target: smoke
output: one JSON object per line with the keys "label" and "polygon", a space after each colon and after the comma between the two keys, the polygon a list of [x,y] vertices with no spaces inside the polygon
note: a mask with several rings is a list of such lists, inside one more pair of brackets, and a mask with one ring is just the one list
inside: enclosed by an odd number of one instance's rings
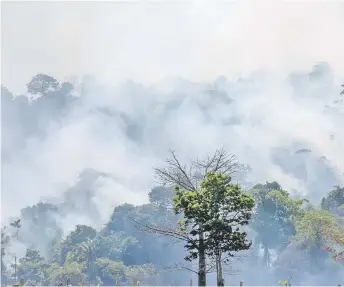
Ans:
{"label": "smoke", "polygon": [[[213,153],[219,147],[224,147],[252,169],[247,178],[239,179],[248,186],[258,182],[277,181],[294,195],[306,196],[316,203],[336,184],[343,184],[344,162],[344,108],[339,86],[344,83],[344,41],[340,37],[344,23],[344,3],[329,3],[305,4],[269,2],[257,6],[254,2],[241,1],[234,3],[170,3],[164,4],[98,3],[3,3],[3,20],[2,82],[11,92],[22,93],[24,84],[38,72],[55,76],[61,81],[72,74],[81,75],[89,72],[97,76],[94,82],[91,77],[75,83],[81,97],[67,104],[68,108],[62,115],[54,116],[61,109],[57,105],[33,101],[28,104],[22,97],[6,103],[2,92],[2,220],[5,224],[10,217],[19,215],[20,209],[43,200],[59,203],[66,215],[56,221],[67,233],[77,224],[90,224],[97,228],[107,221],[115,206],[125,202],[140,204],[148,201],[147,194],[155,184],[153,167],[162,165],[169,149],[175,150],[182,162]],[[313,68],[318,61],[327,61],[330,65],[322,63]],[[311,152],[295,153],[305,148]]]}
{"label": "smoke", "polygon": [[[255,76],[248,82],[229,81],[223,78],[213,84],[198,84],[178,79],[171,83],[167,81],[147,88],[131,81],[107,92],[94,85],[63,117],[48,124],[43,139],[36,136],[24,137],[25,144],[23,148],[11,152],[10,160],[2,164],[2,189],[3,219],[25,206],[34,204],[43,198],[61,196],[66,190],[66,186],[75,186],[79,173],[88,168],[112,176],[98,179],[90,195],[102,213],[99,219],[106,220],[114,206],[123,202],[142,203],[147,200],[147,193],[154,184],[153,166],[162,165],[169,148],[176,150],[179,157],[186,163],[191,159],[212,153],[217,148],[223,146],[238,157],[241,163],[247,164],[253,169],[248,181],[253,182],[278,180],[287,190],[295,190],[319,201],[328,190],[313,190],[306,184],[327,180],[320,177],[326,173],[320,171],[320,157],[325,156],[327,167],[333,169],[333,177],[338,182],[342,182],[344,156],[342,148],[344,136],[338,116],[333,117],[333,113],[324,113],[324,107],[332,102],[332,98],[339,98],[339,89],[330,90],[326,97],[319,98],[306,94],[301,98],[295,97],[288,80],[265,74],[263,77]],[[286,172],[285,163],[301,165],[301,172],[292,167]],[[309,148],[311,155],[294,154],[298,149]],[[166,96],[166,84],[177,88]],[[93,181],[80,188],[80,195],[90,187]],[[330,180],[327,184],[327,189],[337,182]],[[281,153],[282,149],[288,150],[288,155]],[[308,177],[302,177],[302,172],[306,172]],[[5,134],[11,138],[11,130]],[[86,213],[90,211],[85,205]],[[222,87],[217,86],[222,81]],[[274,158],[275,153],[279,159]]]}
{"label": "smoke", "polygon": [[145,3],[117,2],[97,3],[61,2],[27,3],[7,2],[2,4],[2,80],[13,93],[22,92],[29,78],[39,72],[53,75],[61,80],[72,75],[95,74],[104,82],[113,84],[129,79],[146,84],[151,84],[166,77],[179,76],[195,81],[208,81],[222,75],[230,77],[239,75],[246,76],[257,70],[267,69],[286,74],[292,70],[307,69],[319,60],[329,62],[334,69],[343,75],[344,45],[342,34],[344,6],[340,1],[309,3],[296,3],[292,1],[244,1],[213,2],[206,1],[159,3]]}

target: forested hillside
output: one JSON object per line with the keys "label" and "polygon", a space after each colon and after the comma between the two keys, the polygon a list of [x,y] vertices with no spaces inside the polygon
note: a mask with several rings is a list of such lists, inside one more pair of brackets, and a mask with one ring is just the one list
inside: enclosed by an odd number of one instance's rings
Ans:
{"label": "forested hillside", "polygon": [[[181,79],[166,80],[148,87],[129,81],[115,88],[103,86],[90,76],[79,82],[60,82],[50,75],[38,74],[28,83],[26,95],[13,95],[5,86],[1,86],[2,154],[2,215],[1,276],[2,284],[12,284],[21,280],[27,285],[86,284],[129,285],[136,280],[142,285],[187,285],[192,277],[196,285],[204,270],[208,285],[214,285],[223,279],[226,285],[244,281],[246,285],[276,285],[279,280],[290,280],[291,284],[336,285],[344,283],[344,258],[343,115],[343,89],[335,84],[330,66],[320,62],[309,72],[291,74],[287,79],[272,81],[271,75],[261,74],[233,81],[220,77],[212,83],[194,83]],[[226,169],[224,165],[215,166],[213,160],[222,152],[234,170]],[[205,266],[198,265],[204,248]],[[227,216],[240,213],[239,218]],[[282,95],[277,101],[275,94]]]}

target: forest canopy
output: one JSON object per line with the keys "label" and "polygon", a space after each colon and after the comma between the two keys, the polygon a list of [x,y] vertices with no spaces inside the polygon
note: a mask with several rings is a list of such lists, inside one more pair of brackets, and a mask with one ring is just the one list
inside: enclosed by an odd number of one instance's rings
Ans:
{"label": "forest canopy", "polygon": [[[280,280],[290,280],[292,284],[339,285],[344,279],[344,188],[339,178],[340,168],[306,143],[298,141],[287,146],[273,146],[269,151],[269,159],[279,170],[272,175],[284,175],[272,180],[250,176],[258,169],[272,163],[247,164],[229,150],[213,145],[213,153],[196,154],[201,150],[171,151],[164,163],[166,134],[162,132],[172,117],[177,123],[179,114],[193,109],[207,125],[221,122],[220,126],[234,128],[245,124],[246,116],[235,112],[235,105],[247,100],[236,96],[248,94],[256,87],[249,80],[233,82],[220,78],[208,85],[194,85],[184,80],[171,94],[178,94],[164,102],[157,95],[157,89],[130,82],[125,84],[116,92],[127,96],[117,107],[95,96],[105,93],[105,89],[92,78],[86,78],[80,83],[60,82],[50,75],[38,74],[27,84],[27,94],[14,96],[6,87],[1,86],[2,138],[2,162],[5,172],[3,193],[7,196],[15,185],[10,177],[15,163],[32,149],[42,154],[44,158],[58,158],[59,154],[49,157],[46,146],[39,143],[58,144],[63,134],[73,138],[73,132],[68,131],[51,138],[52,131],[61,130],[76,119],[91,124],[95,137],[105,141],[110,137],[100,133],[98,123],[110,134],[118,132],[126,141],[126,147],[135,152],[133,162],[111,174],[112,164],[108,170],[86,163],[77,173],[77,181],[64,187],[61,197],[45,196],[35,204],[24,203],[18,215],[7,208],[9,220],[1,227],[1,284],[14,284],[23,281],[25,285],[98,284],[109,286],[130,285],[138,281],[143,285],[186,285],[192,277],[200,286],[211,285],[236,284],[242,280],[248,285],[275,285]],[[308,77],[292,75],[287,79],[295,90],[293,96],[318,97],[329,84],[328,65],[316,65]],[[98,193],[100,187],[109,181],[117,183],[130,182],[130,189],[141,190],[148,197],[145,203],[115,202]],[[135,164],[140,165],[140,146],[145,147],[143,159],[153,154],[160,159],[159,164],[152,166],[151,161],[140,169],[135,170]],[[333,105],[324,107],[327,112],[339,114],[343,93],[340,87],[333,97]],[[147,179],[151,186],[136,186],[135,182],[141,183],[141,177],[155,172],[158,182]],[[112,208],[105,221],[98,221],[106,204]],[[121,161],[120,152],[116,155],[106,154],[101,160]],[[287,182],[296,181],[295,188],[286,188],[279,178]],[[230,115],[223,116],[220,106],[232,109]],[[198,140],[208,143],[207,138],[213,136],[210,132]],[[171,143],[183,136],[176,130]],[[260,114],[252,114],[258,125],[261,121]],[[105,145],[96,148],[107,153],[110,149]],[[149,104],[140,99],[144,96],[151,96]],[[335,142],[337,135],[329,134],[329,141]],[[193,159],[185,161],[187,153],[192,153]],[[111,192],[117,197],[119,191],[110,187]],[[41,181],[47,175],[42,167]],[[79,218],[90,218],[89,225]],[[93,200],[101,198],[100,204]],[[84,145],[93,145],[85,140]],[[38,165],[43,162],[30,161]],[[23,176],[20,169],[17,176]],[[77,148],[72,151],[78,155]]]}

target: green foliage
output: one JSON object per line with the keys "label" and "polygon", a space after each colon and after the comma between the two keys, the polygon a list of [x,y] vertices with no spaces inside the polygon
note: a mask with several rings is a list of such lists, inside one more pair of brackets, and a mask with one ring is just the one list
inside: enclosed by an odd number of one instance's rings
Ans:
{"label": "green foliage", "polygon": [[123,232],[119,232],[113,233],[107,236],[101,236],[96,239],[95,246],[95,251],[99,257],[107,257],[113,260],[119,260],[130,261],[131,257],[135,256],[134,252],[133,252],[135,248],[139,248],[137,239],[133,237],[127,235]]}
{"label": "green foliage", "polygon": [[282,189],[282,188],[276,181],[271,183],[266,183],[265,185],[259,184],[254,187],[251,192],[256,201],[256,208],[252,226],[254,230],[258,233],[256,240],[262,244],[266,248],[276,248],[277,250],[283,248],[289,242],[289,238],[295,234],[295,228],[294,224],[296,219],[303,215],[304,210],[302,208],[306,200],[295,200],[290,197],[288,192]]}
{"label": "green foliage", "polygon": [[232,252],[248,249],[250,245],[246,240],[246,233],[240,230],[240,226],[247,225],[251,216],[254,205],[254,200],[251,195],[244,193],[238,185],[230,184],[231,178],[222,174],[216,173],[208,173],[199,190],[191,191],[176,188],[176,195],[174,198],[174,206],[176,214],[183,213],[185,219],[179,221],[180,229],[184,232],[188,231],[193,238],[189,239],[186,245],[189,255],[185,260],[191,260],[197,258],[200,248],[198,238],[202,232],[205,236],[204,248],[207,255],[214,256],[220,252],[227,253],[232,256]]}
{"label": "green foliage", "polygon": [[307,213],[301,218],[296,222],[297,238],[307,242],[308,247],[321,246],[324,242],[324,236],[327,230],[332,230],[337,226],[335,218],[328,212],[324,210],[315,210]]}
{"label": "green foliage", "polygon": [[99,277],[103,283],[107,285],[107,284],[112,285],[116,283],[116,281],[119,282],[124,282],[126,281],[125,274],[125,270],[126,266],[120,261],[115,261],[111,260],[108,258],[97,258],[96,263],[97,268],[99,273]]}
{"label": "green foliage", "polygon": [[66,244],[74,246],[81,243],[85,242],[89,239],[93,239],[97,234],[96,230],[93,228],[89,226],[85,225],[77,225],[75,230],[70,233],[65,240]]}
{"label": "green foliage", "polygon": [[68,283],[72,285],[79,285],[80,282],[85,280],[85,274],[83,273],[84,265],[76,262],[72,262],[72,263],[61,266],[55,263],[52,264],[47,268],[46,273],[47,278],[46,279],[47,285],[52,285],[56,286],[61,283],[65,285],[66,284]]}
{"label": "green foliage", "polygon": [[[310,205],[305,205],[306,201],[292,199],[289,194],[276,183],[268,183],[264,185],[256,185],[248,194],[237,185],[231,183],[231,178],[218,173],[208,173],[197,191],[188,191],[178,188],[174,191],[162,188],[153,189],[150,195],[150,203],[138,206],[127,204],[116,207],[108,223],[98,232],[89,225],[77,225],[64,239],[60,239],[54,246],[54,257],[50,254],[44,258],[37,250],[28,249],[24,257],[17,260],[17,278],[25,281],[25,285],[57,285],[61,283],[95,285],[100,284],[109,286],[118,285],[131,285],[135,279],[142,285],[185,284],[190,276],[178,276],[174,273],[165,272],[164,267],[181,260],[182,246],[176,244],[172,238],[159,237],[141,230],[130,218],[155,226],[167,226],[179,223],[180,231],[190,239],[186,246],[189,252],[187,259],[191,260],[198,257],[201,247],[208,258],[231,257],[241,250],[247,250],[251,245],[246,233],[249,228],[254,228],[270,249],[278,251],[279,267],[287,267],[286,260],[280,254],[281,250],[286,251],[291,247],[284,242],[298,242],[298,249],[291,249],[292,256],[301,250],[306,250],[304,257],[298,260],[316,261],[319,266],[327,260],[342,258],[343,242],[342,218],[325,210],[320,210]],[[60,214],[54,205],[40,204],[22,210],[21,219],[13,227],[20,225],[21,238],[30,226],[37,234],[41,226],[44,237],[44,229],[50,225],[50,220],[43,217],[52,214]],[[2,264],[2,282],[13,283],[13,268],[7,268]],[[7,255],[6,251],[11,235],[6,229],[2,229],[2,258]],[[200,246],[199,236],[202,231],[204,235],[204,245]],[[306,267],[302,272],[320,272]],[[20,228],[14,228],[12,236],[16,241],[16,231]],[[172,201],[177,217],[170,208]]]}
{"label": "green foliage", "polygon": [[[306,213],[305,215],[296,222],[296,230],[297,232],[294,240],[299,242],[301,249],[305,250],[306,259],[313,263],[308,267],[312,272],[316,272],[322,270],[329,259],[329,255],[332,254],[332,258],[336,260],[340,257],[340,249],[336,248],[340,242],[340,237],[338,231],[340,230],[335,216],[326,210],[316,209]],[[343,251],[343,246],[339,246]],[[335,241],[339,239],[339,242]]]}
{"label": "green foliage", "polygon": [[343,214],[342,210],[344,203],[344,187],[342,187],[336,186],[333,190],[329,192],[327,196],[322,199],[321,204],[322,209],[332,212],[332,213]]}
{"label": "green foliage", "polygon": [[278,284],[279,284],[283,286],[289,286],[290,283],[288,282],[290,281],[280,280],[279,279]]}
{"label": "green foliage", "polygon": [[204,194],[204,202],[208,204],[204,208],[206,221],[203,225],[204,231],[208,233],[206,244],[208,250],[207,254],[211,256],[215,256],[220,253],[233,256],[233,252],[237,252],[243,250],[247,250],[252,244],[246,239],[247,233],[241,230],[243,226],[248,225],[252,215],[252,211],[255,204],[254,200],[252,196],[242,191],[239,185],[234,184],[230,184],[231,178],[222,174],[209,173],[201,184],[201,189]]}
{"label": "green foliage", "polygon": [[43,270],[48,266],[43,257],[40,256],[39,252],[35,250],[27,249],[25,256],[25,257],[20,259],[19,262],[18,273],[18,277],[26,281],[30,280],[37,283],[45,281],[44,280],[44,274]]}
{"label": "green foliage", "polygon": [[131,284],[133,280],[138,280],[141,282],[146,282],[149,284],[153,284],[156,279],[157,272],[155,266],[151,264],[143,264],[145,265],[131,266],[125,269],[125,275],[128,279],[130,281],[126,284]]}

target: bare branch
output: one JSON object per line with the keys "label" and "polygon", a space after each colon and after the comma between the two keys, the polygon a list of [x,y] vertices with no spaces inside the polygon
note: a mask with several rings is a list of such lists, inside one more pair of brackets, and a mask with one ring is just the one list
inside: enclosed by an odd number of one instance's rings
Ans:
{"label": "bare branch", "polygon": [[182,166],[174,151],[170,150],[171,157],[166,159],[165,161],[167,165],[165,168],[154,168],[157,177],[163,185],[176,185],[188,191],[193,191],[197,189],[200,183],[206,176],[210,172],[220,172],[224,174],[232,176],[241,169],[236,156],[228,154],[224,148],[215,151],[213,155],[208,157],[203,160],[198,159],[194,161],[193,160],[189,166]]}
{"label": "bare branch", "polygon": [[207,173],[212,172],[216,173],[220,172],[227,175],[232,175],[239,171],[240,166],[238,162],[237,157],[234,155],[229,155],[225,149],[221,147],[221,149],[216,150],[212,157],[208,157],[204,160],[199,160],[199,159],[194,162],[194,164],[198,169],[202,170],[203,178],[204,179]]}
{"label": "bare branch", "polygon": [[156,234],[173,237],[182,241],[187,241],[191,240],[191,238],[187,233],[183,232],[178,229],[162,229],[158,227],[156,227],[150,226],[141,222],[139,222],[132,218],[128,216],[128,218],[137,224],[140,225],[140,229],[143,231],[151,233]]}
{"label": "bare branch", "polygon": [[165,265],[164,270],[173,271],[175,271],[186,270],[194,273],[198,275],[199,273],[196,271],[190,268],[185,266],[185,265],[175,263],[173,266],[166,266]]}
{"label": "bare branch", "polygon": [[156,175],[160,180],[163,184],[177,185],[187,190],[192,191],[196,190],[196,188],[192,182],[192,171],[190,171],[187,175],[186,168],[186,167],[181,165],[174,152],[174,151],[170,150],[172,157],[165,160],[167,164],[167,168],[155,168],[155,173]]}

